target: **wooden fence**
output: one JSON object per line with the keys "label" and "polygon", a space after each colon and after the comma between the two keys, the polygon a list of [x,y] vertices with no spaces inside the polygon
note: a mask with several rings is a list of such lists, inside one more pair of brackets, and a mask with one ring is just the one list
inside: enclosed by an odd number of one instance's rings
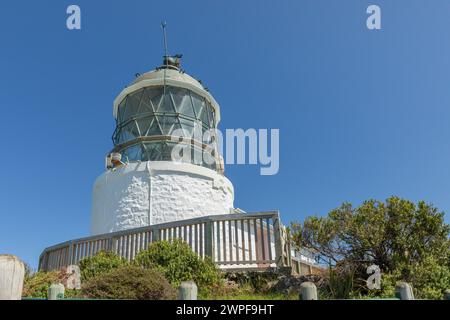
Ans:
{"label": "wooden fence", "polygon": [[39,270],[46,271],[60,269],[69,265],[76,264],[83,258],[92,256],[101,250],[111,251],[128,260],[133,260],[139,251],[147,249],[149,244],[155,241],[180,239],[186,242],[199,257],[210,257],[222,269],[261,269],[290,266],[290,251],[284,227],[282,226],[278,212],[260,212],[262,213],[245,214],[216,215],[162,224],[93,236],[65,242],[45,249],[42,253],[39,260]]}

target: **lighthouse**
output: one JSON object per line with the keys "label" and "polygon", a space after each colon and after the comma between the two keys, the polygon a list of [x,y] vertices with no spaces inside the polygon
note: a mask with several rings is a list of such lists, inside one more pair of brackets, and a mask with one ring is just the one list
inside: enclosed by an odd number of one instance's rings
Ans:
{"label": "lighthouse", "polygon": [[234,213],[234,189],[232,183],[224,176],[223,161],[218,151],[218,143],[213,134],[197,134],[216,130],[220,120],[220,107],[213,97],[201,83],[183,71],[180,66],[181,56],[165,56],[162,66],[139,76],[119,94],[113,104],[113,115],[117,125],[113,134],[113,147],[106,157],[106,169],[94,182],[91,221],[91,233],[94,235],[206,216]]}

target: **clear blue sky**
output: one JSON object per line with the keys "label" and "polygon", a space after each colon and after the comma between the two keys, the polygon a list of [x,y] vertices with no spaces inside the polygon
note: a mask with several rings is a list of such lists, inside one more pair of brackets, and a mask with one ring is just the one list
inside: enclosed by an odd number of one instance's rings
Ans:
{"label": "clear blue sky", "polygon": [[[323,215],[346,200],[358,204],[369,198],[385,199],[391,195],[430,202],[445,212],[450,212],[450,2],[446,0],[420,1],[344,0],[240,1],[55,1],[2,1],[0,5],[0,99],[1,114],[0,201],[0,252],[16,254],[35,267],[43,247],[89,234],[91,191],[94,180],[104,169],[104,156],[111,149],[113,132],[112,101],[125,85],[132,81],[135,73],[148,71],[161,64],[162,48],[160,21],[167,20],[170,53],[184,53],[183,66],[186,71],[204,82],[222,107],[221,128],[280,128],[280,173],[274,176],[260,176],[258,166],[227,166],[226,173],[235,186],[235,206],[250,211],[279,209],[285,224],[314,214]],[[366,27],[366,9],[369,4],[378,4],[382,11],[382,31],[369,31]],[[71,4],[80,5],[82,12],[82,31],[66,30],[66,7]]]}

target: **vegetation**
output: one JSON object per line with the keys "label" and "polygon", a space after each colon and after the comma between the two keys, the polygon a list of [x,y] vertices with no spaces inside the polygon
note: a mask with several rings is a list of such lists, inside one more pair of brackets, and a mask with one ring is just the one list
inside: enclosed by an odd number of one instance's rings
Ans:
{"label": "vegetation", "polygon": [[[153,284],[142,278],[143,286],[134,290],[132,285],[128,297],[124,292],[128,289],[126,279],[129,278],[129,283],[134,283],[140,277],[152,276],[158,274],[156,278],[161,279],[165,282],[170,283],[172,289],[177,288],[182,281],[192,280],[198,285],[200,293],[206,295],[210,292],[220,290],[223,284],[223,278],[217,267],[208,259],[200,259],[187,244],[181,241],[170,242],[163,241],[152,243],[147,250],[141,251],[131,263],[111,252],[101,252],[94,256],[81,260],[79,264],[82,278],[83,287],[82,294],[86,297],[134,299],[149,299],[139,290],[150,289]],[[127,270],[134,273],[131,275],[124,273],[121,278],[119,274]],[[113,281],[119,281],[114,286]]]}
{"label": "vegetation", "polygon": [[108,299],[125,299],[148,300],[163,300],[174,299],[177,293],[160,272],[153,269],[144,269],[140,267],[132,265],[123,265],[103,273],[99,273],[94,276],[89,278],[82,286],[82,295],[87,298]]}
{"label": "vegetation", "polygon": [[25,276],[24,282],[23,293],[22,295],[25,297],[42,298],[47,298],[47,291],[49,287],[52,283],[60,283],[63,279],[63,275],[57,271],[51,272],[37,272],[33,274],[29,274]]}
{"label": "vegetation", "polygon": [[[417,298],[441,299],[445,290],[450,288],[450,226],[444,223],[444,214],[431,205],[421,202],[415,203],[392,196],[384,202],[370,200],[357,207],[345,203],[324,217],[309,217],[302,223],[293,223],[289,231],[294,244],[312,251],[318,260],[329,265],[329,271],[317,281],[320,299],[338,299],[384,297],[393,297],[396,282],[405,281],[412,284]],[[276,274],[252,272],[223,274],[209,259],[202,260],[182,241],[151,243],[148,249],[140,252],[132,263],[110,252],[103,252],[79,262],[82,280],[82,291],[66,291],[66,297],[81,297],[111,299],[171,299],[176,297],[176,289],[182,281],[192,280],[199,286],[199,299],[298,299],[297,289],[302,280],[286,278],[287,282],[281,282]],[[25,279],[23,296],[46,299],[48,287],[53,283],[64,282],[66,275],[61,272],[38,272],[33,274],[28,269]],[[368,267],[375,264],[381,269],[381,290],[369,290],[366,283]]]}
{"label": "vegetation", "polygon": [[268,289],[270,283],[277,280],[279,275],[277,273],[271,272],[248,271],[246,272],[229,272],[225,274],[225,278],[234,283],[241,289],[237,294],[243,294],[242,289],[248,293],[253,293],[260,294],[267,293]]}
{"label": "vegetation", "polygon": [[[32,273],[31,269],[27,267],[27,270],[25,274],[23,290],[22,296],[29,298],[47,298],[48,289],[51,284],[56,283],[62,283],[68,276],[62,271],[41,272]],[[65,297],[76,297],[79,293],[75,290],[66,290]]]}
{"label": "vegetation", "polygon": [[[293,223],[291,227],[292,238],[297,246],[307,248],[316,254],[318,259],[328,264],[337,272],[342,274],[342,269],[353,274],[351,296],[392,296],[396,281],[406,281],[412,284],[417,298],[425,298],[440,299],[450,283],[450,226],[444,223],[444,214],[434,207],[424,202],[415,203],[396,197],[392,197],[383,202],[372,200],[366,201],[360,206],[355,208],[349,203],[345,203],[340,207],[332,211],[325,217],[309,217],[302,223]],[[366,272],[367,267],[374,264],[378,265],[382,273],[382,289],[377,291],[369,291],[364,283],[368,276]],[[328,281],[332,286],[336,279],[331,273]],[[341,282],[346,280],[339,276]]]}
{"label": "vegetation", "polygon": [[219,270],[210,259],[200,259],[185,242],[178,240],[171,242],[163,241],[152,243],[147,250],[142,251],[135,257],[135,263],[144,268],[154,268],[162,273],[166,278],[174,287],[178,287],[181,282],[192,280],[196,283],[200,291],[210,291],[215,289],[221,285],[222,281],[222,277]]}
{"label": "vegetation", "polygon": [[287,296],[283,294],[279,293],[241,293],[235,292],[231,294],[219,295],[214,295],[201,297],[201,299],[206,300],[298,300],[299,298],[298,294],[294,294]]}
{"label": "vegetation", "polygon": [[340,268],[330,268],[328,274],[327,282],[326,287],[326,293],[330,298],[335,299],[349,299],[353,290],[354,280],[354,270],[347,270]]}
{"label": "vegetation", "polygon": [[82,282],[87,280],[98,275],[111,271],[115,269],[129,264],[127,260],[111,252],[101,251],[94,256],[85,258],[79,261],[79,265],[81,274],[81,278]]}

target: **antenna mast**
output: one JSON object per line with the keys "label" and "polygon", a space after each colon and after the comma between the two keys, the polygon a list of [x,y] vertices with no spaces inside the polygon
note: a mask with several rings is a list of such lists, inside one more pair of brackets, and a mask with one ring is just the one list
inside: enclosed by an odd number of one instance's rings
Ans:
{"label": "antenna mast", "polygon": [[166,22],[162,22],[161,25],[163,32],[164,50],[164,55],[166,67],[167,67],[168,63],[168,59],[167,61],[168,55],[167,41],[166,28]]}
{"label": "antenna mast", "polygon": [[163,33],[164,51],[164,61],[165,65],[164,72],[164,84],[163,88],[164,92],[164,105],[166,102],[166,71],[168,67],[168,52],[167,45],[166,26],[166,22],[161,22],[161,25]]}

